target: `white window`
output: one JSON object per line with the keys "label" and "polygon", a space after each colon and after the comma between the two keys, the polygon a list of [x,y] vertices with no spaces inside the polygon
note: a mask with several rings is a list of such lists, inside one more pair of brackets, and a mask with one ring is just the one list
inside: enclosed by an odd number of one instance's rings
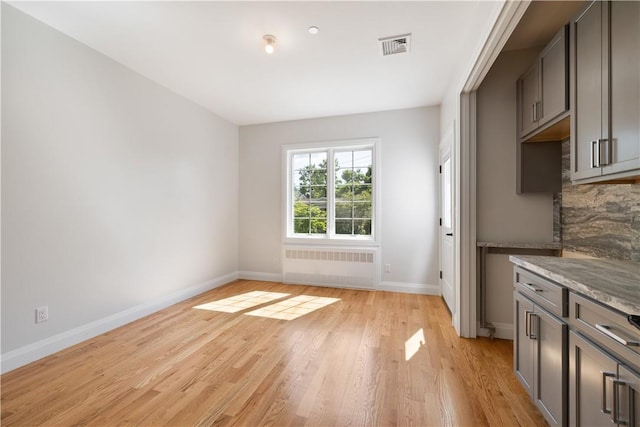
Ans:
{"label": "white window", "polygon": [[290,239],[302,239],[360,241],[375,242],[378,217],[376,213],[376,194],[378,182],[377,151],[377,140],[363,140],[321,144],[285,146],[283,152],[285,157],[286,227],[286,237]]}

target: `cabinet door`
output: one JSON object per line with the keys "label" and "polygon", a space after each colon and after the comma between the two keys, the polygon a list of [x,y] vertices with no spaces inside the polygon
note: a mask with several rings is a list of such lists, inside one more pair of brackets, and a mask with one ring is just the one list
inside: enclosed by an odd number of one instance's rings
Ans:
{"label": "cabinet door", "polygon": [[534,304],[517,292],[514,292],[514,317],[515,321],[514,358],[514,371],[518,379],[522,384],[530,396],[533,398],[534,376],[534,343],[536,342],[529,337],[531,329],[531,316],[534,311]]}
{"label": "cabinet door", "polygon": [[535,311],[534,331],[537,344],[536,348],[535,367],[536,384],[534,388],[535,395],[534,400],[549,424],[553,426],[567,426],[567,386],[568,382],[567,343],[568,325],[536,306]]}
{"label": "cabinet door", "polygon": [[569,106],[568,99],[567,66],[567,47],[566,28],[563,28],[554,38],[540,55],[540,90],[541,106],[538,119],[539,119],[538,125],[541,126],[568,110]]}
{"label": "cabinet door", "polygon": [[539,107],[538,105],[539,97],[539,80],[538,65],[537,61],[522,77],[519,82],[520,100],[520,107],[521,137],[535,130],[538,126],[538,119],[537,115]]}
{"label": "cabinet door", "polygon": [[610,30],[607,34],[610,38],[609,43],[604,44],[609,51],[610,64],[609,71],[610,91],[608,101],[610,109],[610,126],[608,133],[611,149],[610,165],[603,167],[603,175],[640,169],[640,1],[615,1],[608,4],[608,11],[610,26]]}
{"label": "cabinet door", "polygon": [[613,383],[610,379],[615,379],[617,375],[617,363],[606,354],[574,332],[570,332],[569,344],[570,348],[570,388],[569,392],[570,402],[570,411],[569,415],[570,425],[576,427],[591,426],[589,427],[605,426],[612,426],[612,401]]}
{"label": "cabinet door", "polygon": [[619,366],[619,383],[616,397],[618,408],[617,416],[619,424],[634,427],[640,427],[640,375],[623,366]]}
{"label": "cabinet door", "polygon": [[571,180],[583,179],[601,175],[600,167],[593,167],[593,159],[594,141],[603,138],[603,120],[606,120],[606,114],[603,114],[603,85],[602,42],[603,31],[602,14],[603,4],[599,1],[593,1],[571,22],[571,42],[573,47],[571,57],[571,70],[572,80],[571,84],[573,113],[571,135]]}

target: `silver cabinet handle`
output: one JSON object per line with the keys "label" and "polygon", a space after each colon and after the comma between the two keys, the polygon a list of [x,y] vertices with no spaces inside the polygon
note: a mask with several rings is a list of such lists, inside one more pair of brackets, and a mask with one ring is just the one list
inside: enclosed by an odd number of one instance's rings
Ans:
{"label": "silver cabinet handle", "polygon": [[517,282],[526,288],[534,292],[539,293],[544,291],[543,289],[537,288],[532,284],[528,283],[521,282]]}
{"label": "silver cabinet handle", "polygon": [[610,338],[616,341],[625,346],[640,346],[640,343],[636,341],[628,341],[621,337],[611,331],[611,327],[607,325],[600,324],[596,324],[595,326],[597,330],[601,332]]}
{"label": "silver cabinet handle", "polygon": [[531,311],[527,310],[525,312],[525,335],[526,337],[530,337],[530,319]]}
{"label": "silver cabinet handle", "polygon": [[532,114],[531,119],[532,123],[535,123],[536,121],[536,104],[534,103],[533,102],[531,110]]}
{"label": "silver cabinet handle", "polygon": [[[537,340],[538,338],[539,323],[538,322],[539,316],[536,314],[532,312],[530,315],[530,329],[529,338],[533,340]],[[535,322],[535,331],[534,333],[533,326]]]}
{"label": "silver cabinet handle", "polygon": [[[598,146],[598,166],[608,165],[611,164],[611,145],[608,139],[602,138],[597,140]],[[604,154],[603,151],[603,146],[604,148]]]}
{"label": "silver cabinet handle", "polygon": [[615,378],[616,375],[614,373],[610,373],[602,371],[600,371],[602,376],[602,383],[601,406],[601,412],[605,414],[611,414],[611,410],[607,409],[606,405],[607,401],[606,394],[606,388],[607,378]]}
{"label": "silver cabinet handle", "polygon": [[[615,379],[612,379],[613,389],[613,396],[612,411],[611,409],[612,415],[612,423],[616,424],[620,424],[624,425],[627,424],[626,420],[622,420],[620,416],[619,401],[619,385],[627,386],[626,382]],[[631,410],[634,408],[628,408]]]}
{"label": "silver cabinet handle", "polygon": [[600,167],[599,162],[599,145],[598,140],[593,140],[591,143],[591,168],[596,168]]}

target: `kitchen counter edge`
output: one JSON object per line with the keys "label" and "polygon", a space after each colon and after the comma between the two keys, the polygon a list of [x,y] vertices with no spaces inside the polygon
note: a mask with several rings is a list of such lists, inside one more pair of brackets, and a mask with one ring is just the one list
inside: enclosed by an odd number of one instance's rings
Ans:
{"label": "kitchen counter edge", "polygon": [[615,309],[626,315],[640,315],[640,263],[629,261],[598,259],[579,259],[543,256],[519,255],[512,255],[508,257],[512,263],[568,288],[578,293]]}

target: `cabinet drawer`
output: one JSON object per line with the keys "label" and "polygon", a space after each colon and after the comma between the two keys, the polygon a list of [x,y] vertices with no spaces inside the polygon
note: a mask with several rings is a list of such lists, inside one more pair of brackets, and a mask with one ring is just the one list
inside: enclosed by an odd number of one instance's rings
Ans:
{"label": "cabinet drawer", "polygon": [[569,321],[572,328],[587,336],[604,349],[620,358],[636,370],[640,367],[640,333],[636,328],[629,324],[625,315],[594,301],[570,292],[569,299],[570,317]]}
{"label": "cabinet drawer", "polygon": [[550,312],[559,317],[567,317],[568,313],[568,289],[534,274],[517,266],[514,270],[515,279],[514,281],[516,290]]}

